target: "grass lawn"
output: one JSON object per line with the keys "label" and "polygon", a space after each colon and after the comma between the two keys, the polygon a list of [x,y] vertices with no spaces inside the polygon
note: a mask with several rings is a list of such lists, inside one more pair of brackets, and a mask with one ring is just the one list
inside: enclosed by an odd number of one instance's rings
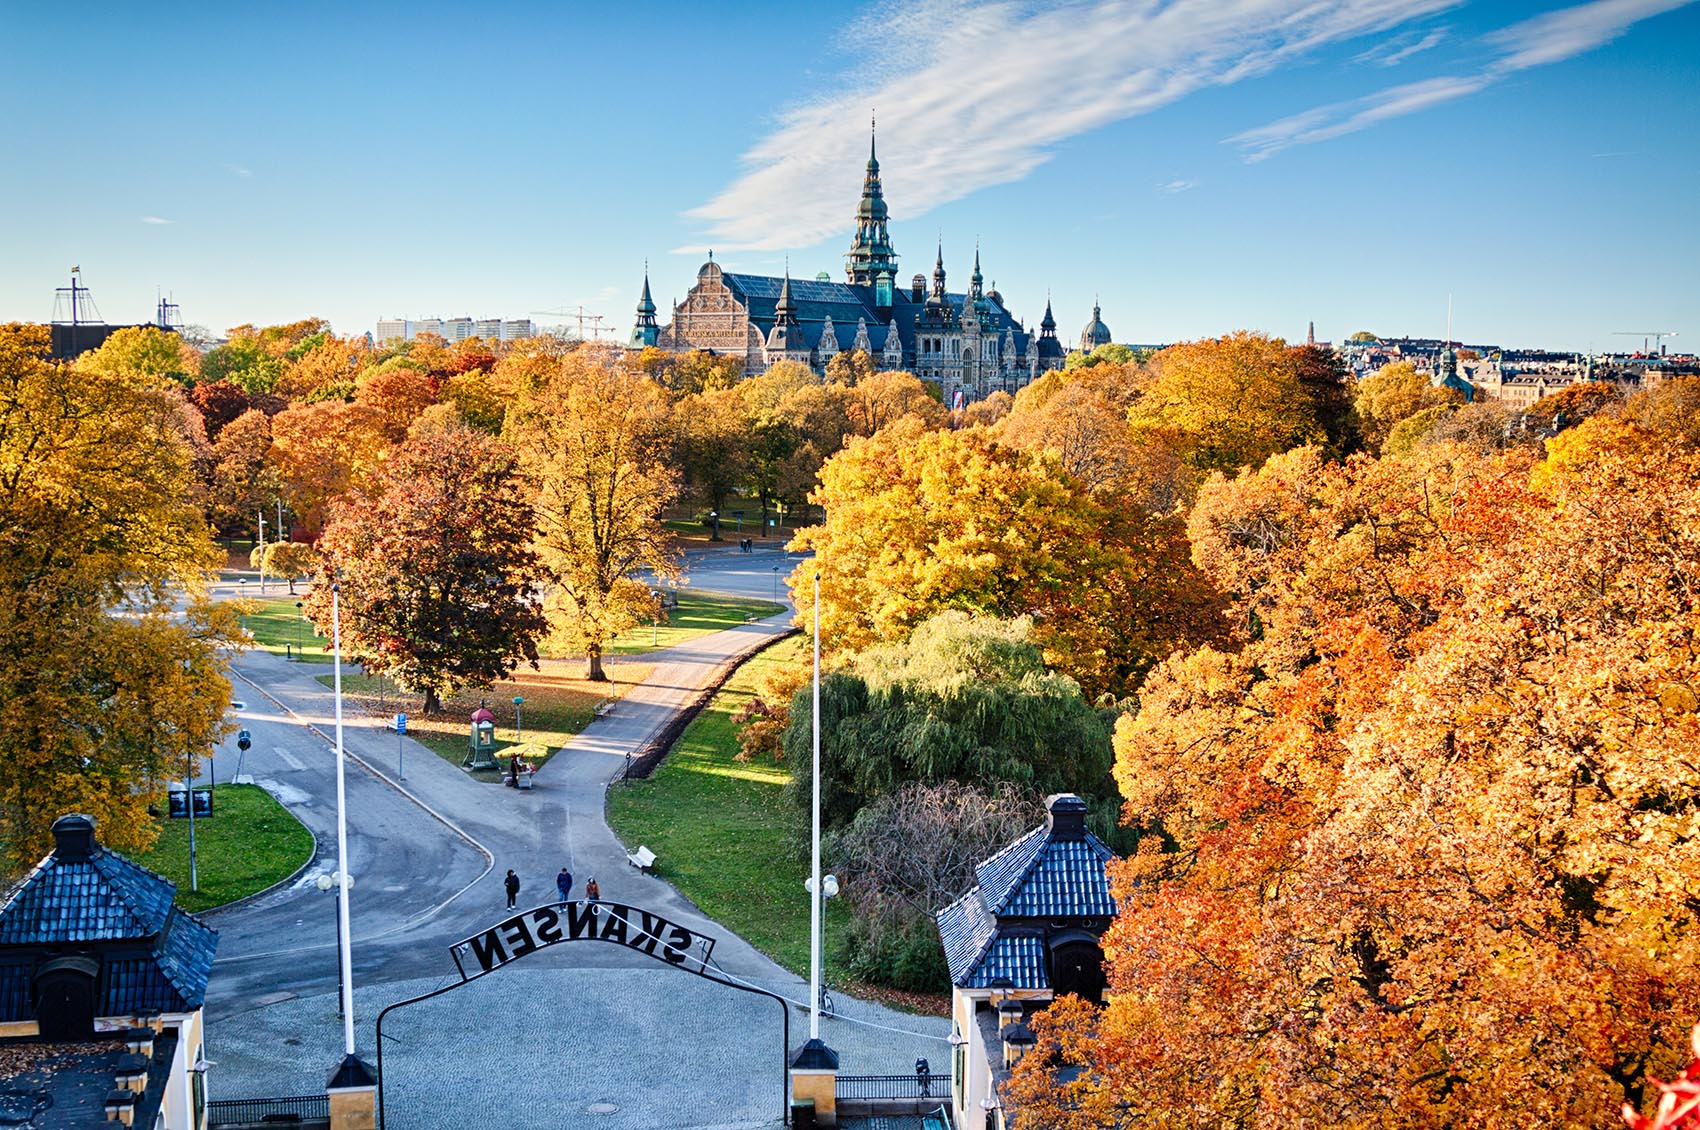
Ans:
{"label": "grass lawn", "polygon": [[277,655],[300,654],[307,662],[330,663],[331,639],[317,637],[311,624],[304,622],[296,605],[305,599],[305,585],[302,590],[300,595],[268,598],[259,602],[259,610],[244,617],[243,622],[254,638],[256,647]]}
{"label": "grass lawn", "polygon": [[214,788],[213,816],[195,819],[198,892],[190,891],[189,858],[189,823],[187,819],[160,819],[160,837],[151,851],[134,857],[136,861],[177,883],[176,902],[193,913],[221,905],[260,891],[290,876],[312,856],[313,838],[304,826],[258,785],[221,783]]}
{"label": "grass lawn", "polygon": [[655,626],[641,626],[623,633],[608,650],[609,655],[633,655],[673,646],[694,638],[782,613],[784,606],[763,600],[726,595],[679,591],[678,606],[670,612],[666,622]]}
{"label": "grass lawn", "polygon": [[[444,711],[428,718],[419,713],[420,697],[401,692],[392,680],[383,676],[344,675],[343,686],[346,707],[389,721],[397,711],[408,713],[408,735],[459,768],[467,750],[469,718],[483,700],[496,717],[496,758],[501,762],[517,751],[525,761],[538,766],[593,719],[595,707],[604,700],[619,698],[647,677],[654,665],[615,661],[606,662],[607,683],[582,679],[583,660],[543,660],[538,671],[523,668],[485,691],[470,688],[444,701]],[[500,771],[481,770],[467,774],[471,779],[500,784]],[[516,734],[514,696],[524,697],[519,720],[523,729]],[[331,686],[333,675],[317,676],[320,684]]]}
{"label": "grass lawn", "polygon": [[[656,870],[713,919],[724,924],[791,971],[808,976],[809,898],[802,884],[808,872],[808,858],[794,849],[795,811],[787,795],[788,769],[770,763],[740,763],[733,758],[738,748],[732,714],[752,697],[768,672],[783,664],[802,662],[808,643],[798,636],[771,647],[744,664],[691,725],[651,779],[618,784],[608,791],[608,822],[629,848],[643,843],[658,855]],[[842,935],[846,917],[841,903],[826,903],[827,981],[835,984],[832,956]]]}

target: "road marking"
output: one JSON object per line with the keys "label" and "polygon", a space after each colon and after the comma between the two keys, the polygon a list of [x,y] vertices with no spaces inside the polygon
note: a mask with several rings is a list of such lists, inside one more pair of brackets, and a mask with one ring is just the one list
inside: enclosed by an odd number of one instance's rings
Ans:
{"label": "road marking", "polygon": [[298,771],[303,771],[307,768],[306,765],[282,747],[274,747],[275,751],[282,760],[292,768]]}

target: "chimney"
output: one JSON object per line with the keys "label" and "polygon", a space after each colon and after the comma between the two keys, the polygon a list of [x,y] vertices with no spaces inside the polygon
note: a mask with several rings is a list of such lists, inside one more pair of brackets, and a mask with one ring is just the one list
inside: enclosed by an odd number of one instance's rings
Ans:
{"label": "chimney", "polygon": [[1059,793],[1045,798],[1048,812],[1047,823],[1051,839],[1057,841],[1081,841],[1085,839],[1085,819],[1088,809],[1086,804],[1078,795],[1070,793]]}
{"label": "chimney", "polygon": [[1024,1007],[1020,1001],[1015,999],[1007,997],[997,1005],[998,1023],[1000,1032],[1007,1031],[1011,1026],[1020,1023],[1024,1014]]}
{"label": "chimney", "polygon": [[91,859],[97,849],[95,838],[95,820],[84,814],[67,814],[57,819],[52,826],[55,843],[54,858],[60,862],[83,862]]}
{"label": "chimney", "polygon": [[1018,1021],[1003,1030],[1002,1034],[1004,1069],[1011,1070],[1022,1057],[1036,1042],[1036,1038],[1030,1028],[1023,1022]]}

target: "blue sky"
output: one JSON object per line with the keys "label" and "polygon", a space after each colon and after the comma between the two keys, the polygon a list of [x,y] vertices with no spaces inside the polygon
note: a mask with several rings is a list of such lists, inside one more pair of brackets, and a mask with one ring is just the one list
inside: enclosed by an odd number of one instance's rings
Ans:
{"label": "blue sky", "polygon": [[1674,347],[1700,347],[1700,10],[1676,0],[1596,0],[1578,5],[1376,0],[965,3],[902,4],[342,5],[31,5],[12,8],[0,50],[0,95],[10,138],[0,176],[0,319],[44,320],[74,263],[111,322],[149,318],[158,287],[174,295],[187,320],[214,328],[325,315],[340,332],[365,332],[379,316],[514,316],[583,304],[626,334],[647,258],[658,304],[683,296],[708,246],[732,270],[842,275],[872,110],[878,110],[881,160],[903,273],[928,272],[940,237],[954,289],[966,280],[975,248],[1015,314],[1036,323],[1050,292],[1065,334],[1076,335],[1097,294],[1118,341],[1169,341],[1253,327],[1297,339],[1311,318],[1324,339],[1356,330],[1439,337],[1451,294],[1457,339],[1580,350],[1623,347],[1613,331],[1681,330]]}

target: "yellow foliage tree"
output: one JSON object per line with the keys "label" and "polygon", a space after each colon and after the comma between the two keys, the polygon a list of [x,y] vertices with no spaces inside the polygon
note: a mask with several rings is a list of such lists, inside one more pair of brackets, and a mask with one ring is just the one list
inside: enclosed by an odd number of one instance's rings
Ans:
{"label": "yellow foliage tree", "polygon": [[648,378],[576,353],[560,358],[551,374],[528,382],[510,410],[504,435],[517,451],[536,492],[537,552],[552,578],[545,604],[557,642],[588,657],[587,679],[605,679],[601,657],[610,639],[655,614],[655,600],[637,574],[646,570],[661,578],[677,575],[676,558],[659,514],[678,492],[678,474],[670,463],[671,441],[667,391]]}
{"label": "yellow foliage tree", "polygon": [[[101,821],[103,842],[127,851],[145,849],[156,835],[147,807],[161,798],[166,782],[188,772],[224,732],[230,689],[224,674],[226,649],[238,639],[239,625],[229,610],[206,601],[204,584],[217,560],[204,523],[192,501],[188,453],[169,398],[147,373],[91,371],[72,377],[49,361],[46,326],[0,326],[0,725],[8,736],[6,771],[0,775],[0,869],[14,873],[50,848],[52,821],[66,812],[81,811]],[[185,588],[190,596],[181,614],[172,607]]]}

